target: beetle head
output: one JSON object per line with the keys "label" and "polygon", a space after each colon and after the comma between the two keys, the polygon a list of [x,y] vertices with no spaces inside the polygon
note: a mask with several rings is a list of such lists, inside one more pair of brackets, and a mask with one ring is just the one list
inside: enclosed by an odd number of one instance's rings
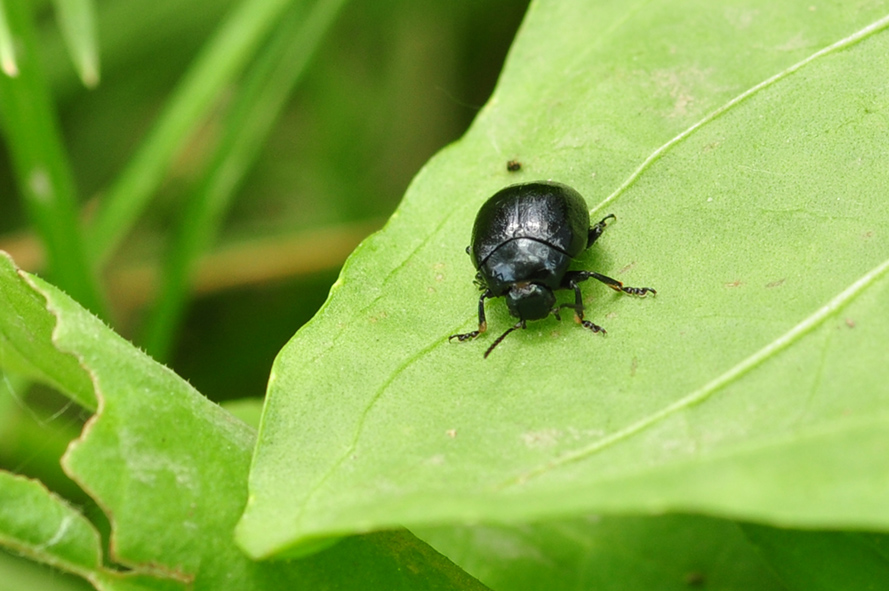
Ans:
{"label": "beetle head", "polygon": [[551,313],[556,300],[552,290],[547,286],[535,283],[519,283],[512,286],[506,294],[506,300],[509,311],[514,316],[522,320],[535,320],[544,318]]}

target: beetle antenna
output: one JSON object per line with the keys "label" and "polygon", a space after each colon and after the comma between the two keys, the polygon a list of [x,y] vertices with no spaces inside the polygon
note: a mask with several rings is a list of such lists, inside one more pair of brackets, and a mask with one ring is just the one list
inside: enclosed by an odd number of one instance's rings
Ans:
{"label": "beetle antenna", "polygon": [[487,358],[494,348],[503,341],[506,336],[512,332],[517,329],[524,329],[526,325],[524,319],[508,329],[494,341],[484,354],[484,358]]}

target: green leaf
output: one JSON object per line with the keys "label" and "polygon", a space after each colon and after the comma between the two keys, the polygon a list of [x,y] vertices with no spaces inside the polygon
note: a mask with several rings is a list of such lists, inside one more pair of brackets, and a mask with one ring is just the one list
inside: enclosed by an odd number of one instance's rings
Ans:
{"label": "green leaf", "polygon": [[[495,93],[464,138],[438,155],[417,177],[385,230],[366,241],[350,259],[321,313],[284,348],[274,366],[238,540],[252,556],[267,556],[323,538],[383,527],[464,522],[526,522],[593,511],[654,512],[681,510],[810,527],[889,528],[885,483],[889,475],[889,371],[883,359],[889,333],[888,169],[885,165],[887,98],[883,73],[889,65],[889,21],[879,7],[750,1],[742,6],[693,1],[634,5],[550,0],[532,4]],[[549,318],[512,335],[485,361],[481,353],[511,323],[502,300],[487,303],[490,334],[468,343],[449,344],[447,336],[473,328],[478,295],[464,249],[479,204],[505,184],[551,178],[578,188],[592,207],[594,220],[614,212],[619,219],[578,263],[634,286],[654,286],[659,295],[643,300],[615,294],[602,285],[583,285],[588,317],[608,329],[606,337]],[[521,173],[507,173],[506,161],[522,161]]]}
{"label": "green leaf", "polygon": [[103,566],[99,534],[88,520],[62,500],[51,493],[39,483],[0,471],[0,545],[30,558],[89,580],[99,589],[106,590],[151,589],[172,591],[185,589],[185,585],[180,581],[160,579],[137,572],[124,573],[107,569]]}
{"label": "green leaf", "polygon": [[98,84],[100,76],[95,8],[94,0],[54,0],[58,20],[69,52],[79,76],[84,85],[92,88]]}
{"label": "green leaf", "polygon": [[0,551],[0,573],[6,585],[5,591],[33,591],[37,588],[41,591],[92,591],[93,587],[84,581],[73,576],[63,576],[56,570],[35,563],[21,557],[17,557]]}
{"label": "green leaf", "polygon": [[55,317],[47,311],[45,299],[31,289],[21,280],[12,260],[7,253],[0,251],[0,340],[0,367],[49,385],[64,393],[83,407],[93,410],[97,408],[97,401],[89,377],[73,356],[60,352],[52,343],[52,332],[55,325]]}
{"label": "green leaf", "polygon": [[98,569],[101,565],[100,535],[84,517],[37,482],[0,471],[0,544],[8,548],[64,570],[84,574]]}
{"label": "green leaf", "polygon": [[[49,347],[56,347],[56,355],[73,355],[90,375],[100,412],[88,422],[80,439],[72,443],[62,461],[66,472],[86,490],[107,513],[112,526],[111,561],[165,577],[193,581],[193,589],[323,589],[358,588],[367,580],[392,589],[483,589],[480,584],[408,532],[387,532],[345,539],[328,550],[301,561],[255,563],[234,545],[233,529],[247,498],[246,481],[255,431],[195,391],[190,385],[121,338],[55,287],[36,277],[15,270],[8,258],[0,256],[0,293],[6,293],[17,308],[27,307],[40,298],[57,321],[53,329],[34,332],[12,331],[6,335],[12,346],[36,368]],[[26,341],[40,341],[37,347],[25,348]],[[0,319],[6,317],[8,308],[0,308]],[[61,384],[73,391],[75,382]]]}
{"label": "green leaf", "polygon": [[814,591],[840,589],[871,589],[876,590],[889,588],[889,536],[853,532],[799,531],[774,528],[751,524],[744,524],[741,529],[755,543],[789,591]]}
{"label": "green leaf", "polygon": [[595,589],[599,591],[688,591],[696,588],[725,591],[778,591],[784,589],[736,524],[728,521],[687,515],[673,515],[653,517],[589,515],[577,518],[522,525],[488,525],[444,527],[418,531],[418,535],[449,556],[494,589],[526,590],[547,589]]}

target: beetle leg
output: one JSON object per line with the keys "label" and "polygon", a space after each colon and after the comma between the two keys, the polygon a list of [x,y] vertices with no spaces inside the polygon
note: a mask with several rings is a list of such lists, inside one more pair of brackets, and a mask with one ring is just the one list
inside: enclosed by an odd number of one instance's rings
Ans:
{"label": "beetle leg", "polygon": [[622,282],[595,272],[587,271],[582,271],[577,273],[579,273],[595,279],[605,284],[616,291],[627,293],[632,295],[643,296],[649,293],[655,294],[657,293],[655,289],[647,287],[629,287],[623,286]]}
{"label": "beetle leg", "polygon": [[578,283],[587,279],[591,276],[590,272],[582,271],[569,271],[563,278],[562,286],[567,289],[573,289],[575,296],[575,304],[562,304],[559,308],[570,308],[574,310],[575,314],[575,321],[591,331],[606,334],[607,332],[604,328],[589,321],[584,319],[584,306],[581,292]]}
{"label": "beetle leg", "polygon": [[477,286],[480,291],[486,291],[486,284],[482,275],[479,271],[474,278],[473,283]]}
{"label": "beetle leg", "polygon": [[484,354],[484,358],[487,358],[488,356],[496,346],[500,344],[506,336],[515,330],[520,329],[526,328],[526,320],[521,320],[513,326],[508,329],[499,337],[498,337],[486,351]]}
{"label": "beetle leg", "polygon": [[479,298],[478,310],[479,326],[477,330],[467,333],[451,335],[449,341],[456,339],[461,342],[475,338],[487,330],[487,326],[484,305],[485,298],[486,299],[494,296],[490,290],[486,290]]}
{"label": "beetle leg", "polygon": [[553,311],[554,316],[558,319],[560,318],[556,310],[563,308],[572,308],[575,312],[575,321],[585,327],[595,332],[600,332],[607,335],[607,331],[602,327],[591,322],[591,321],[584,319],[583,307],[578,308],[576,304],[561,304],[558,309]]}
{"label": "beetle leg", "polygon": [[607,220],[612,219],[616,219],[616,215],[610,214],[606,216],[594,226],[589,229],[588,238],[587,248],[593,245],[593,244],[601,235],[606,227]]}

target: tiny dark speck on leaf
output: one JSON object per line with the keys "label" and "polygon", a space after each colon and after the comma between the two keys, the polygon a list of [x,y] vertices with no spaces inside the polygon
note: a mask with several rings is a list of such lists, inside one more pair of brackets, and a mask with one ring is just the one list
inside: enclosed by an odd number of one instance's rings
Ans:
{"label": "tiny dark speck on leaf", "polygon": [[507,170],[510,172],[516,172],[521,170],[522,165],[518,160],[512,159],[507,162]]}

